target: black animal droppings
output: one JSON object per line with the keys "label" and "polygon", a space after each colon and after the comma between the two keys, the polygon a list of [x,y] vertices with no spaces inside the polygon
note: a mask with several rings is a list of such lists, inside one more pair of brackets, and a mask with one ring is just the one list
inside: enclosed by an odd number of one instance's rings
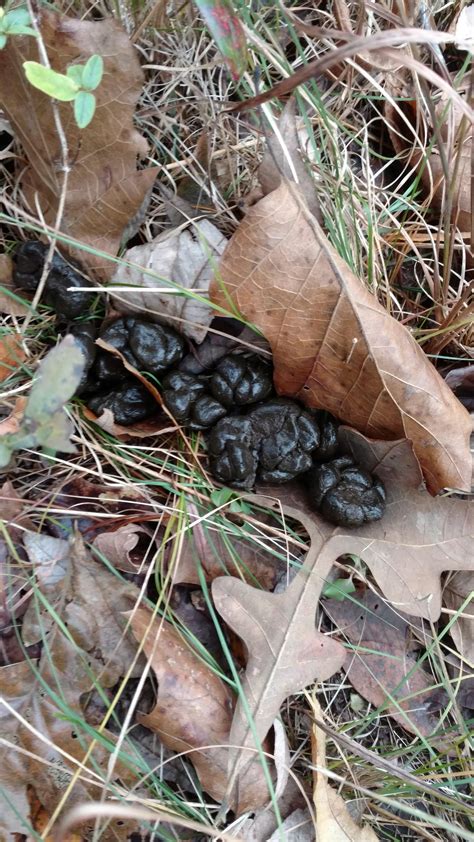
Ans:
{"label": "black animal droppings", "polygon": [[235,354],[230,354],[221,359],[218,363],[210,381],[210,388],[215,398],[228,409],[235,406],[239,407],[258,402],[263,400],[269,396],[273,388],[272,371],[271,366],[266,364],[256,355],[246,356]]}
{"label": "black animal droppings", "polygon": [[199,430],[209,428],[228,413],[226,408],[208,393],[208,378],[182,372],[178,370],[170,373],[163,379],[163,389],[162,393],[165,404],[175,419],[181,424],[186,424],[192,429]]}
{"label": "black animal droppings", "polygon": [[150,417],[156,409],[156,403],[150,392],[136,379],[130,378],[125,383],[102,394],[97,394],[88,399],[88,406],[97,416],[105,409],[109,409],[113,414],[115,423],[125,426],[131,425]]}
{"label": "black animal droppings", "polygon": [[127,318],[125,321],[128,332],[130,350],[138,362],[140,367],[155,374],[159,375],[178,363],[185,354],[185,343],[183,338],[173,329],[163,325],[146,321],[141,319]]}
{"label": "black animal droppings", "polygon": [[[56,311],[57,315],[67,320],[76,318],[85,314],[92,304],[94,296],[94,287],[91,286],[91,292],[80,291],[75,288],[88,286],[85,279],[72,265],[65,260],[56,252],[53,257],[51,268],[47,277],[44,292],[44,301]],[[13,280],[18,287],[30,292],[34,292],[39,284],[48,248],[46,244],[36,241],[28,241],[21,244],[16,253]]]}
{"label": "black animal droppings", "polygon": [[326,519],[340,526],[357,527],[364,523],[381,519],[385,510],[385,491],[382,481],[356,465],[350,456],[340,456],[324,464],[315,466],[305,475],[310,503],[323,514]]}

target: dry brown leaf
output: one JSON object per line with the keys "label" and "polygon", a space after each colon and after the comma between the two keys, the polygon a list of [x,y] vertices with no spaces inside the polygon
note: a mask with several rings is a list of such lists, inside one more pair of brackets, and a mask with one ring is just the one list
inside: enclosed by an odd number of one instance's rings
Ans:
{"label": "dry brown leaf", "polygon": [[0,383],[8,379],[19,368],[26,358],[26,355],[22,347],[21,339],[15,334],[11,333],[7,333],[0,337]]}
{"label": "dry brown leaf", "polygon": [[435,713],[441,702],[448,703],[446,694],[441,693],[436,681],[417,663],[416,658],[407,651],[408,643],[407,635],[409,627],[407,619],[403,613],[394,609],[370,590],[363,594],[354,594],[354,600],[324,600],[324,608],[337,628],[339,636],[343,635],[354,645],[348,653],[344,666],[348,678],[359,695],[376,707],[383,707],[383,713],[392,717],[404,728],[410,732],[427,737],[435,733],[439,726],[439,716]]}
{"label": "dry brown leaf", "polygon": [[450,576],[443,591],[443,601],[445,606],[454,611],[459,611],[462,607],[461,614],[450,627],[450,633],[460,654],[469,664],[474,665],[474,570],[460,571]]}
{"label": "dry brown leaf", "polygon": [[[192,650],[169,623],[155,619],[148,609],[142,607],[128,615],[134,635],[140,643],[144,641],[143,648],[157,677],[159,685],[156,706],[149,714],[140,716],[141,723],[152,730],[156,731],[165,745],[177,752],[184,752],[194,765],[203,789],[221,803],[226,793],[226,784],[229,734],[235,700],[230,688]],[[249,774],[231,807],[239,813],[257,808],[267,803],[269,796],[263,772],[257,761],[249,765]]]}
{"label": "dry brown leaf", "polygon": [[[312,730],[312,743],[313,763],[317,768],[315,772],[314,801],[316,812],[316,830],[318,842],[377,842],[378,838],[373,830],[367,825],[360,827],[351,816],[343,799],[329,784],[327,776],[319,769],[325,769],[327,765],[326,758],[326,736],[323,730],[314,724]],[[319,703],[314,698],[311,702],[316,718],[323,719]]]}
{"label": "dry brown leaf", "polygon": [[[140,208],[156,176],[156,169],[137,170],[137,157],[146,155],[147,144],[133,127],[133,115],[144,82],[136,51],[125,33],[113,18],[92,22],[67,17],[48,10],[43,6],[35,11],[52,68],[63,73],[69,64],[86,61],[91,55],[98,54],[104,58],[104,76],[95,93],[97,105],[93,120],[85,130],[78,130],[70,103],[57,103],[66,137],[71,165],[61,232],[93,248],[116,256],[125,227]],[[26,35],[10,39],[0,54],[0,100],[30,163],[21,180],[34,213],[38,202],[46,222],[54,225],[61,192],[61,147],[55,125],[51,99],[27,83],[22,66],[25,60],[39,60],[37,40]],[[107,280],[113,272],[113,262],[89,251],[63,247],[99,280]]]}
{"label": "dry brown leaf", "polygon": [[83,414],[86,419],[96,424],[105,431],[119,439],[127,440],[131,438],[140,439],[154,437],[167,433],[176,431],[176,425],[171,426],[168,419],[161,417],[154,419],[150,419],[127,426],[120,425],[115,422],[113,414],[110,410],[104,409],[98,417],[88,407],[83,407]]}
{"label": "dry brown leaf", "polygon": [[[84,719],[80,698],[99,683],[104,688],[111,687],[131,666],[136,654],[136,648],[124,635],[123,611],[130,608],[131,600],[138,600],[139,592],[133,585],[119,582],[103,565],[90,559],[83,546],[76,541],[72,547],[70,568],[60,587],[56,584],[44,589],[47,599],[59,613],[74,643],[63,633],[46,607],[32,600],[24,619],[22,633],[25,644],[46,638],[36,675],[32,665],[24,662],[3,668],[0,672],[3,699],[26,721],[24,726],[6,706],[0,709],[0,728],[8,738],[1,748],[0,777],[5,794],[14,804],[23,805],[20,815],[27,816],[25,787],[33,782],[39,800],[48,814],[52,816],[77,765],[62,752],[82,762],[91,740],[90,732],[61,718],[63,711],[54,694],[76,715],[78,724]],[[68,806],[95,797],[99,799],[102,792],[101,782],[88,784],[78,778],[68,801]],[[10,834],[25,831],[18,817],[5,803],[0,818],[0,838],[10,838]],[[120,826],[113,822],[106,831],[104,839],[125,840],[130,830],[130,823]],[[99,742],[94,748],[91,762],[105,770],[110,754]],[[143,671],[143,663],[137,662],[131,674],[138,675]],[[16,744],[31,754],[24,755],[14,752]],[[118,764],[116,771],[127,780],[127,772]],[[40,683],[39,675],[51,689],[51,693],[46,692]],[[107,738],[114,739],[107,731]]]}
{"label": "dry brown leaf", "polygon": [[[310,548],[303,567],[284,593],[264,593],[228,576],[213,581],[212,590],[217,609],[234,632],[245,641],[249,653],[247,669],[242,682],[257,736],[263,739],[285,698],[317,678],[326,679],[341,666],[345,658],[344,651],[336,642],[316,632],[312,621],[323,585],[336,558],[346,553],[356,554],[367,564],[387,599],[406,613],[435,620],[439,617],[441,606],[440,574],[447,570],[474,570],[472,547],[474,536],[473,504],[466,500],[430,497],[426,492],[417,490],[420,475],[414,458],[408,442],[375,442],[365,439],[360,433],[346,430],[346,443],[361,464],[379,474],[386,483],[387,509],[383,519],[354,530],[334,529],[307,506],[302,489],[277,486],[269,491],[269,497],[259,495],[252,498],[258,504],[300,521],[310,536]],[[244,708],[238,703],[229,739],[233,745],[247,747],[254,744]],[[244,757],[239,749],[231,759],[231,775],[245,776]],[[398,484],[406,471],[411,488]]]}
{"label": "dry brown leaf", "polygon": [[434,493],[445,487],[470,489],[471,467],[469,440],[472,424],[468,414],[446,385],[405,327],[391,317],[337,254],[294,186],[286,181],[250,209],[228,245],[220,265],[218,278],[212,284],[211,297],[217,304],[229,307],[228,295],[237,309],[261,330],[272,347],[276,388],[280,394],[295,396],[311,407],[323,407],[371,437],[383,439],[409,438],[412,442],[429,490]]}
{"label": "dry brown leaf", "polygon": [[[114,305],[122,312],[141,312],[158,321],[168,323],[198,343],[203,341],[215,313],[207,302],[209,285],[218,260],[224,252],[227,240],[215,225],[207,220],[193,221],[186,227],[162,233],[150,243],[132,248],[125,254],[124,259],[133,265],[118,267],[112,283],[137,286],[136,291],[121,291],[113,295]],[[192,293],[186,296],[186,290]]]}
{"label": "dry brown leaf", "polygon": [[133,573],[138,573],[140,565],[133,561],[130,554],[137,546],[141,535],[145,535],[150,539],[153,533],[139,524],[135,523],[129,523],[111,532],[102,532],[96,536],[93,542],[93,547],[102,555],[117,569]]}

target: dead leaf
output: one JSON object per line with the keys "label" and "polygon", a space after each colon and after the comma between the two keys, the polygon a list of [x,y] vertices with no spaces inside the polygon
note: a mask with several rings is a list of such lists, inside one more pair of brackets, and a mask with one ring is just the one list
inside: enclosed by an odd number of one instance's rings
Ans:
{"label": "dead leaf", "polygon": [[23,543],[29,560],[33,566],[35,575],[41,586],[47,588],[58,585],[65,576],[70,564],[69,556],[71,547],[68,541],[42,533],[26,530],[23,534]]}
{"label": "dead leaf", "polygon": [[162,233],[150,243],[130,249],[123,257],[130,265],[119,266],[111,282],[137,287],[136,290],[115,292],[113,298],[115,307],[122,312],[141,312],[157,321],[168,323],[198,343],[203,341],[215,313],[207,302],[208,290],[214,269],[226,246],[227,240],[214,224],[205,219],[191,222],[187,226]]}
{"label": "dead leaf", "polygon": [[[8,803],[22,806],[19,816],[27,816],[26,786],[33,781],[38,799],[49,816],[53,814],[79,763],[83,760],[92,738],[88,727],[80,727],[83,720],[81,697],[95,687],[110,688],[131,667],[136,655],[136,647],[125,637],[122,614],[140,595],[133,585],[121,582],[101,564],[92,560],[76,540],[71,551],[69,569],[59,585],[51,585],[43,589],[47,604],[32,600],[23,621],[22,634],[25,645],[38,640],[47,641],[37,665],[25,662],[2,668],[0,678],[4,700],[0,710],[0,728],[7,737],[1,749],[0,777],[6,799],[0,819],[0,838],[9,838],[13,832],[25,832],[21,822]],[[80,776],[68,799],[68,806],[92,798],[99,799],[102,791],[100,780],[87,782]],[[90,762],[105,773],[111,751],[97,741]],[[126,839],[131,825],[118,826],[114,821],[105,832],[105,838],[115,842]],[[64,633],[46,606],[49,602],[66,627]],[[115,771],[127,781],[127,771],[119,763]],[[131,675],[140,675],[144,664],[137,661]],[[73,723],[61,715],[66,711],[73,717]],[[29,753],[24,755],[16,751],[16,745]],[[14,715],[14,711],[25,720],[25,725]],[[113,740],[112,734],[105,730],[108,741]]]}
{"label": "dead leaf", "polygon": [[[200,659],[169,623],[154,618],[147,608],[140,608],[129,614],[132,630],[137,640],[144,643],[144,652],[150,660],[159,684],[156,706],[149,714],[140,716],[141,723],[152,730],[156,731],[165,745],[177,752],[185,752],[194,765],[202,786],[217,802],[222,802],[226,793],[226,786],[229,734],[235,700],[227,684]],[[247,779],[232,806],[238,813],[258,808],[270,799],[261,767],[257,762],[251,762]]]}
{"label": "dead leaf", "polygon": [[267,842],[280,842],[282,837],[281,832],[285,835],[283,838],[291,840],[291,842],[314,842],[315,838],[315,833],[313,819],[308,810],[299,808],[292,813],[283,821],[280,827],[275,830],[269,838]]}
{"label": "dead leaf", "polygon": [[455,612],[461,609],[461,614],[450,627],[450,633],[460,654],[470,665],[474,664],[474,570],[455,572],[447,581],[443,593],[443,601],[445,606]]}
{"label": "dead leaf", "polygon": [[370,590],[363,594],[355,594],[354,599],[339,601],[331,599],[324,601],[324,609],[336,626],[339,636],[344,636],[355,646],[348,652],[344,666],[347,676],[356,691],[374,706],[383,708],[382,713],[390,716],[409,732],[427,737],[435,733],[439,726],[439,717],[434,712],[442,702],[447,703],[447,696],[442,694],[435,681],[417,662],[414,656],[407,651],[408,643],[409,618],[400,611],[396,611],[381,598]]}
{"label": "dead leaf", "polygon": [[311,407],[321,407],[373,438],[387,439],[408,438],[412,441],[429,490],[434,493],[445,487],[470,489],[471,467],[469,440],[472,425],[468,414],[451,392],[405,327],[390,316],[337,254],[293,185],[283,181],[280,186],[249,210],[227,247],[211,290],[211,299],[218,304],[229,306],[228,295],[238,310],[261,330],[272,346],[275,386],[280,394],[295,396]]}
{"label": "dead leaf", "polygon": [[[61,228],[61,233],[90,247],[87,251],[64,246],[64,251],[77,259],[99,281],[109,280],[114,264],[91,250],[99,250],[116,256],[124,229],[140,208],[156,177],[156,169],[137,170],[137,157],[146,155],[147,144],[133,126],[134,110],[142,89],[143,77],[136,51],[123,30],[113,18],[92,22],[67,17],[41,7],[35,11],[51,66],[58,72],[65,72],[68,65],[86,61],[91,55],[98,54],[104,58],[104,76],[95,93],[97,105],[93,120],[85,130],[78,130],[70,103],[57,103],[66,138],[71,167]],[[51,99],[34,88],[26,81],[22,65],[25,60],[39,60],[37,41],[32,37],[21,36],[9,40],[0,54],[0,97],[3,107],[28,158],[29,166],[23,177],[23,187],[34,211],[38,201],[46,223],[54,225],[62,188],[60,141],[56,130]]]}
{"label": "dead leaf", "polygon": [[[248,714],[238,702],[230,734],[230,744],[239,748],[230,752],[229,767],[229,791],[245,782],[248,759],[246,749],[255,747],[254,738],[264,739],[286,698],[316,680],[325,680],[340,668],[345,658],[345,651],[340,644],[317,631],[314,624],[314,617],[325,579],[329,573],[335,556],[325,552],[325,536],[318,523],[297,510],[283,506],[284,515],[301,521],[310,536],[310,548],[302,569],[283,593],[268,593],[254,588],[232,577],[223,577],[213,580],[212,591],[215,606],[228,625],[245,642],[248,653],[248,662],[242,685],[249,709]],[[255,503],[265,505],[265,498],[255,496]],[[253,727],[249,726],[249,713]]]}
{"label": "dead leaf", "polygon": [[22,347],[21,339],[16,334],[10,333],[5,333],[0,338],[0,383],[8,379],[11,375],[15,373],[25,360],[26,355]]}
{"label": "dead leaf", "polygon": [[[377,842],[377,836],[368,825],[358,826],[350,814],[342,797],[329,784],[327,777],[321,769],[326,769],[326,736],[323,730],[315,723],[312,729],[312,745],[313,763],[315,767],[314,803],[316,811],[316,830],[318,842]],[[319,704],[314,697],[311,702],[315,716],[320,719],[324,718]]]}
{"label": "dead leaf", "polygon": [[147,536],[150,541],[154,533],[137,523],[129,523],[111,532],[102,532],[95,537],[93,543],[93,547],[109,561],[116,569],[134,573],[139,572],[140,564],[135,563],[132,559],[130,554],[137,546],[141,536]]}

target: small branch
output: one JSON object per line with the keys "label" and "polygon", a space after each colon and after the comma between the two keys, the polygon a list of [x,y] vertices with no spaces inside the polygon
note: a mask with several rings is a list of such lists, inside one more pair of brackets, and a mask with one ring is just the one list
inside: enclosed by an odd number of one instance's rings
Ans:
{"label": "small branch", "polygon": [[[61,154],[61,161],[62,183],[54,227],[55,231],[60,231],[64,211],[67,192],[70,168],[69,161],[69,151],[65,132],[62,124],[57,101],[52,99],[51,103],[56,131],[59,139]],[[26,317],[22,329],[23,334],[25,333],[41,298],[51,267],[57,242],[57,235],[53,233],[45,260],[42,274],[31,305],[30,313]],[[37,16],[35,12],[32,0],[26,0],[31,19],[32,25],[38,36],[38,46],[41,63],[47,67],[51,67],[42,35]]]}

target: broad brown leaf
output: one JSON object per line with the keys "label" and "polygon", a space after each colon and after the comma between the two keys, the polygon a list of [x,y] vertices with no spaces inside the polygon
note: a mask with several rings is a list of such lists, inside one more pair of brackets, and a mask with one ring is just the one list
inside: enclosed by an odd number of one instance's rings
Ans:
{"label": "broad brown leaf", "polygon": [[344,666],[348,678],[358,693],[365,699],[395,719],[402,727],[411,732],[426,737],[434,734],[439,726],[439,717],[434,712],[442,700],[445,704],[448,699],[445,693],[441,693],[434,680],[417,662],[414,656],[408,652],[408,620],[402,612],[396,611],[370,590],[362,595],[355,595],[355,600],[325,600],[324,608],[339,631],[339,636],[343,635],[354,645],[348,653]]}
{"label": "broad brown leaf", "polygon": [[[67,142],[71,168],[61,229],[62,233],[86,245],[116,256],[125,227],[138,211],[155,178],[156,169],[137,170],[137,157],[146,155],[147,144],[133,127],[133,114],[144,81],[137,54],[125,33],[114,19],[92,22],[67,17],[41,7],[36,12],[51,66],[57,71],[64,72],[69,64],[86,61],[94,53],[104,58],[104,76],[95,93],[97,106],[92,122],[82,132],[75,124],[71,103],[57,103]],[[51,99],[27,83],[22,65],[25,60],[39,60],[37,41],[32,37],[14,36],[0,52],[0,101],[27,156],[29,165],[24,172],[22,182],[33,212],[38,202],[46,222],[54,225],[62,185],[60,144],[54,121]],[[98,255],[72,248],[64,248],[99,280],[106,280],[112,275],[113,263]]]}
{"label": "broad brown leaf", "polygon": [[311,407],[323,407],[370,437],[382,439],[410,438],[430,492],[435,493],[445,486],[470,490],[471,460],[469,448],[471,421],[468,414],[443,381],[406,328],[390,316],[338,255],[309,211],[295,186],[283,181],[280,186],[250,209],[226,249],[211,290],[213,302],[229,307],[229,297],[238,310],[261,330],[272,347],[276,388],[280,394],[295,396]]}
{"label": "broad brown leaf", "polygon": [[[165,745],[177,752],[184,752],[194,765],[203,789],[220,803],[226,794],[226,787],[229,735],[235,699],[228,685],[197,656],[169,622],[156,620],[147,608],[140,608],[129,615],[132,629],[137,641],[143,642],[143,648],[157,677],[159,684],[156,706],[149,714],[139,717],[142,724],[157,732]],[[262,770],[257,761],[248,766],[249,776],[230,806],[239,813],[261,807],[270,799]]]}

